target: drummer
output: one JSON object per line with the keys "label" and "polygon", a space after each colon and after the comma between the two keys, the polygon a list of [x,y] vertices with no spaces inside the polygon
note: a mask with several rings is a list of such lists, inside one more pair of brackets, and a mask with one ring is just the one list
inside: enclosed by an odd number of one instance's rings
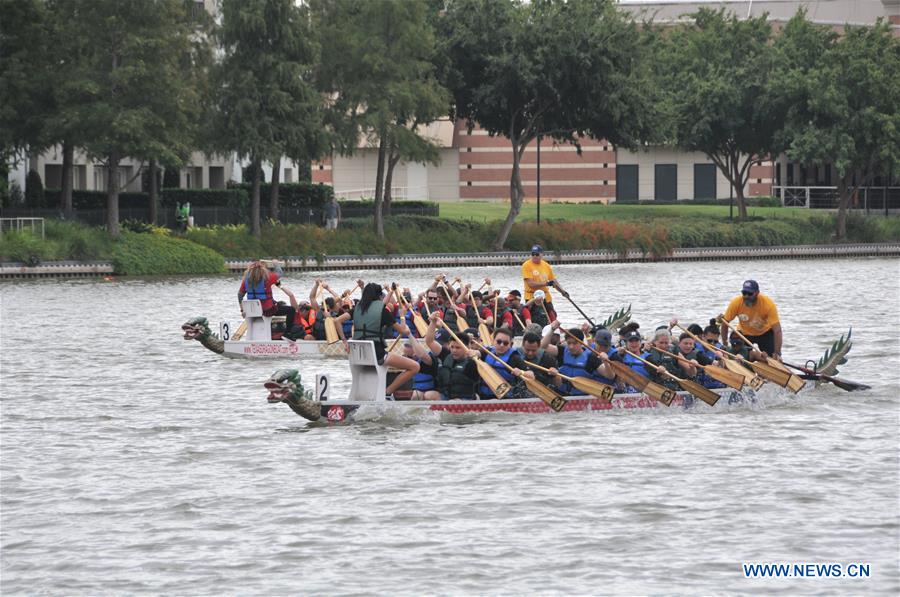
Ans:
{"label": "drummer", "polygon": [[536,291],[542,291],[546,294],[544,298],[547,303],[552,303],[552,297],[549,291],[551,286],[564,293],[566,292],[557,281],[551,265],[542,259],[543,249],[541,245],[535,244],[531,250],[531,258],[525,261],[522,265],[522,275],[524,283],[524,300],[527,302],[532,300]]}

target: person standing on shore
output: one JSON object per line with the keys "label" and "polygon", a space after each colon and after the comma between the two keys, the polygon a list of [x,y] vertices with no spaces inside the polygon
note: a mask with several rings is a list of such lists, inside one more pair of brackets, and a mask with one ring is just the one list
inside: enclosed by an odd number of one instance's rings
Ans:
{"label": "person standing on shore", "polygon": [[760,350],[777,359],[781,359],[782,342],[783,338],[777,307],[772,299],[766,295],[760,293],[759,284],[754,280],[746,280],[743,284],[741,294],[733,299],[729,304],[723,317],[724,320],[720,327],[720,333],[724,345],[729,345],[729,327],[723,322],[731,322],[736,316],[739,321],[738,330],[752,342],[758,346]]}
{"label": "person standing on shore", "polygon": [[329,230],[336,230],[339,224],[341,217],[341,208],[337,201],[336,197],[332,196],[329,202],[325,205],[324,210],[326,229]]}
{"label": "person standing on shore", "polygon": [[524,282],[524,298],[526,302],[532,300],[536,291],[543,291],[545,295],[544,300],[548,303],[552,303],[552,297],[549,291],[550,286],[554,287],[564,294],[565,292],[556,279],[552,268],[550,264],[542,259],[543,250],[541,246],[536,244],[531,248],[531,258],[525,261],[522,265],[522,275]]}

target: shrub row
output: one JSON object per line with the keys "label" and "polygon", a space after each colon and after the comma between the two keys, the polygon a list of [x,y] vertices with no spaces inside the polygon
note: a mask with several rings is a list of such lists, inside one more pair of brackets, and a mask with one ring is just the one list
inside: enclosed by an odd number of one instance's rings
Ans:
{"label": "shrub row", "polygon": [[[192,206],[203,207],[233,207],[237,209],[245,209],[249,204],[249,198],[242,189],[226,189],[222,190],[202,189],[162,189],[159,198],[160,205],[164,207],[173,207],[177,203],[190,202]],[[95,191],[73,190],[73,208],[78,210],[107,209],[107,193],[102,191]],[[149,200],[149,194],[141,192],[121,192],[119,196],[119,208],[147,208]],[[45,204],[49,207],[56,207],[60,205],[61,190],[53,189],[45,192],[46,199]]]}
{"label": "shrub row", "polygon": [[[325,205],[334,195],[333,188],[328,185],[302,182],[300,183],[285,183],[279,184],[279,203],[285,207],[308,207],[319,208]],[[271,193],[271,183],[262,183],[260,190],[261,201],[267,203]],[[252,193],[252,183],[229,183],[229,188],[243,189],[249,197]]]}
{"label": "shrub row", "polygon": [[140,275],[188,274],[198,274],[221,273],[225,271],[224,259],[220,254],[208,248],[182,238],[172,238],[165,234],[151,234],[123,231],[121,236],[112,249],[112,259],[114,270],[117,274]]}

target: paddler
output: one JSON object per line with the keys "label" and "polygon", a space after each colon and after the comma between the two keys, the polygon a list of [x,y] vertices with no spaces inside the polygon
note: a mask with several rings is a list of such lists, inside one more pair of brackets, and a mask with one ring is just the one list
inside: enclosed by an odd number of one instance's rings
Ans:
{"label": "paddler", "polygon": [[[493,367],[496,371],[513,389],[506,397],[511,398],[517,398],[516,383],[518,377],[526,376],[531,378],[535,375],[529,371],[525,371],[526,366],[520,352],[512,348],[513,337],[510,329],[501,327],[494,332],[493,346],[489,347],[483,357],[484,362]],[[485,399],[492,399],[496,397],[490,387],[483,382],[478,389],[478,393]],[[514,369],[512,371],[501,364],[500,359]]]}
{"label": "paddler", "polygon": [[531,300],[527,302],[525,306],[529,309],[532,322],[540,326],[542,329],[557,319],[557,315],[551,303],[545,301],[545,294],[543,290],[538,290],[534,292]]}
{"label": "paddler", "polygon": [[294,320],[295,312],[294,308],[283,304],[279,304],[274,301],[272,291],[273,286],[280,286],[282,271],[280,265],[275,261],[274,266],[274,271],[270,271],[262,261],[256,260],[249,265],[244,273],[238,293],[238,298],[242,316],[244,316],[243,303],[244,296],[249,300],[259,300],[264,316],[284,315],[286,323]]}
{"label": "paddler", "polygon": [[552,286],[564,293],[564,289],[559,285],[552,268],[550,264],[542,259],[543,249],[540,245],[536,244],[531,248],[531,258],[525,261],[522,265],[522,275],[524,283],[524,298],[526,302],[531,300],[534,296],[534,293],[539,290],[544,292],[547,303],[552,303],[552,297],[548,289]]}
{"label": "paddler", "polygon": [[729,343],[729,329],[725,322],[730,322],[737,317],[739,321],[737,328],[748,340],[758,346],[760,350],[777,359],[781,359],[782,342],[783,338],[777,307],[771,298],[761,293],[757,281],[750,279],[743,283],[741,295],[734,298],[729,304],[723,317],[723,321],[720,327],[720,334],[724,345]]}
{"label": "paddler", "polygon": [[[601,353],[601,357],[592,352],[587,350],[579,340],[584,340],[584,332],[579,328],[571,328],[565,336],[565,346],[553,346],[550,342],[549,335],[545,335],[541,345],[548,354],[556,359],[555,367],[550,371],[555,375],[561,373],[569,377],[582,377],[590,379],[609,385],[614,385],[615,372],[607,362],[609,359],[607,353]],[[565,394],[572,395],[583,395],[582,391],[572,386],[570,382],[557,377],[558,385]],[[560,328],[560,321],[552,323],[550,328],[554,330]]]}
{"label": "paddler", "polygon": [[402,335],[406,335],[410,332],[405,324],[396,322],[393,315],[387,308],[383,299],[384,291],[380,284],[370,282],[363,287],[361,299],[354,309],[353,316],[353,340],[370,340],[374,342],[375,353],[378,364],[403,370],[385,389],[386,396],[391,397],[395,391],[410,381],[419,370],[419,365],[413,360],[397,354],[388,354],[385,347],[385,329],[392,328]]}

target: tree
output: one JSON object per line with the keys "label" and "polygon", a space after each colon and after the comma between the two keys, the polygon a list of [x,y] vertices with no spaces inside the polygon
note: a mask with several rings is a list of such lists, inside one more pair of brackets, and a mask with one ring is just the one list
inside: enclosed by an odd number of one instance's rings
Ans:
{"label": "tree", "polygon": [[477,124],[491,135],[502,135],[510,140],[513,160],[510,182],[510,211],[493,244],[495,250],[502,249],[525,199],[519,164],[526,149],[537,137],[549,137],[560,143],[578,144],[582,137],[604,138],[616,145],[633,148],[652,135],[655,115],[653,89],[649,82],[649,61],[650,37],[608,0],[539,0],[457,0],[449,3],[445,16],[439,20],[449,64],[443,76],[453,95],[455,115]]}
{"label": "tree", "polygon": [[665,91],[665,109],[670,126],[671,141],[681,149],[702,152],[714,163],[733,187],[740,220],[748,217],[744,190],[752,166],[768,158],[775,148],[775,133],[783,124],[783,112],[772,108],[769,96],[765,93],[772,70],[771,29],[766,15],[742,20],[721,10],[701,9],[692,16],[693,22],[673,30],[660,46],[661,52],[657,62],[660,84]]}
{"label": "tree", "polygon": [[119,168],[122,158],[129,157],[144,160],[153,157],[167,163],[178,163],[187,154],[193,142],[199,104],[198,97],[183,65],[192,60],[193,27],[180,0],[71,0],[61,3],[72,32],[89,41],[82,45],[82,54],[71,66],[67,75],[65,105],[59,106],[63,117],[78,124],[83,135],[79,140],[89,156],[103,162],[107,169],[107,230],[113,238],[119,236],[118,197],[120,189]]}
{"label": "tree", "polygon": [[218,34],[222,56],[214,71],[211,136],[209,144],[213,150],[237,153],[240,158],[248,160],[252,175],[251,212],[251,231],[257,237],[261,236],[260,209],[261,164],[265,161],[274,162],[283,155],[299,162],[320,156],[324,143],[324,132],[322,122],[322,101],[312,85],[312,66],[317,61],[318,47],[314,42],[306,8],[290,0],[225,0],[221,3],[222,24]]}
{"label": "tree", "polygon": [[417,125],[435,120],[446,113],[450,97],[436,78],[433,60],[436,50],[434,32],[428,21],[428,10],[424,0],[319,0],[311,5],[324,50],[318,78],[320,88],[332,99],[329,112],[334,149],[345,155],[354,153],[361,138],[367,139],[370,146],[377,147],[378,164],[376,169],[374,223],[378,236],[384,237],[383,210],[386,182],[390,184],[394,166],[403,158],[414,160],[436,160],[437,153],[431,142],[419,134]]}
{"label": "tree", "polygon": [[779,94],[779,101],[786,111],[787,119],[781,139],[790,158],[804,163],[833,164],[837,176],[838,206],[836,239],[846,237],[846,216],[851,198],[876,175],[900,171],[900,40],[893,36],[889,23],[880,21],[873,27],[846,27],[843,35],[808,22],[805,13],[799,12],[787,25],[775,45],[779,66],[771,85]]}

